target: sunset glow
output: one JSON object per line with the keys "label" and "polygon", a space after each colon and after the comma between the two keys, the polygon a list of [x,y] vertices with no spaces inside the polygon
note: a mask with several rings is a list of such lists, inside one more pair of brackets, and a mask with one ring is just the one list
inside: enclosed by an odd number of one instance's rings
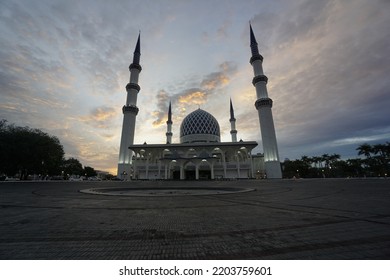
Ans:
{"label": "sunset glow", "polygon": [[255,32],[263,62],[264,73],[268,78],[268,92],[273,101],[273,114],[281,159],[338,152],[343,158],[356,157],[356,146],[365,142],[381,143],[389,140],[390,129],[389,116],[390,30],[387,1],[340,1],[306,1],[116,1],[108,3],[100,1],[5,1],[0,2],[0,60],[2,67],[0,73],[0,118],[17,125],[38,128],[58,137],[63,145],[67,157],[76,157],[85,165],[116,173],[122,121],[122,107],[126,101],[126,85],[129,81],[129,67],[138,35],[141,29],[141,71],[139,80],[140,90],[137,103],[138,111],[134,143],[164,143],[168,105],[172,101],[173,129],[173,141],[178,143],[180,122],[185,116],[199,107],[211,113],[218,120],[221,130],[221,141],[230,141],[229,100],[233,101],[237,121],[238,139],[261,141],[258,117],[254,104],[256,95],[252,82],[253,72],[250,63],[249,20]]}

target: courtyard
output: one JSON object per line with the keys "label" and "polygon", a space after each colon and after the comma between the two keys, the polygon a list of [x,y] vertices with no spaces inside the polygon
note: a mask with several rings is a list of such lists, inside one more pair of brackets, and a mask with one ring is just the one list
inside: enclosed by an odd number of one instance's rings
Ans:
{"label": "courtyard", "polygon": [[[0,182],[0,259],[212,259],[390,259],[390,180],[382,179],[302,179],[294,180],[184,181],[78,182],[59,181],[35,182]],[[212,188],[214,192],[207,193],[207,188]],[[246,189],[241,192],[227,190]],[[186,188],[192,191],[187,192],[180,190]],[[92,189],[92,192],[79,192]]]}

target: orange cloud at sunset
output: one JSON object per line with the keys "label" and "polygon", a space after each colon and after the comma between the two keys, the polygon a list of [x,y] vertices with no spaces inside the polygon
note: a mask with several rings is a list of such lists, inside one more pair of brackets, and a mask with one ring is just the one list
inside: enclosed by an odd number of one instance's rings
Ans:
{"label": "orange cloud at sunset", "polygon": [[214,79],[206,79],[202,82],[201,86],[207,90],[212,90],[219,86],[223,86],[227,85],[230,81],[228,77],[223,73],[218,73],[218,75],[214,77],[212,78]]}
{"label": "orange cloud at sunset", "polygon": [[203,104],[206,102],[206,96],[205,92],[199,91],[194,91],[196,92],[191,92],[186,95],[180,96],[178,100],[180,104],[194,104],[198,105]]}
{"label": "orange cloud at sunset", "polygon": [[106,128],[110,127],[112,120],[117,116],[118,112],[118,111],[111,107],[101,106],[103,107],[98,107],[92,110],[90,114],[86,116],[81,117],[81,121],[82,121],[92,126],[94,126],[100,128]]}

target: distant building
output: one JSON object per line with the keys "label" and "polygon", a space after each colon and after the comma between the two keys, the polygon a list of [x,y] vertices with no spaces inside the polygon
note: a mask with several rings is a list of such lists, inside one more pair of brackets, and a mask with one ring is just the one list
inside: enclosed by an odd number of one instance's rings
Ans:
{"label": "distant building", "polygon": [[195,180],[204,179],[221,179],[278,178],[282,177],[271,108],[273,102],[268,96],[266,86],[268,78],[263,74],[262,65],[263,58],[258,52],[256,39],[250,26],[250,38],[252,55],[250,62],[254,70],[253,84],[256,89],[257,99],[255,106],[259,114],[264,154],[252,155],[252,151],[258,144],[254,141],[237,141],[237,133],[233,105],[230,99],[230,106],[231,142],[220,142],[220,127],[218,121],[209,113],[201,109],[194,110],[184,118],[180,126],[180,143],[172,143],[172,111],[169,103],[166,138],[166,144],[133,144],[136,116],[139,110],[137,106],[137,96],[140,90],[138,83],[139,74],[142,69],[140,65],[140,35],[138,39],[134,54],[133,62],[130,66],[130,82],[126,85],[127,95],[126,105],[122,109],[124,115],[118,167],[118,177],[125,180],[136,179],[175,179],[180,180],[191,179]]}
{"label": "distant building", "polygon": [[96,170],[95,170],[97,174],[97,177],[103,180],[107,178],[109,175],[110,177],[110,173],[106,171]]}

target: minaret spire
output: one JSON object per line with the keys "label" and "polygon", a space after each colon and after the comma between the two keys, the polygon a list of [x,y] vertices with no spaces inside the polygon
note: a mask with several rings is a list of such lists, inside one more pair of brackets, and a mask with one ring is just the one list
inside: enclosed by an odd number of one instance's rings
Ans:
{"label": "minaret spire", "polygon": [[252,82],[256,89],[257,101],[256,99],[255,106],[258,112],[263,146],[265,167],[268,178],[282,178],[281,168],[278,151],[276,136],[271,107],[272,109],[273,101],[268,97],[267,86],[268,78],[264,75],[262,65],[263,61],[263,57],[259,54],[258,49],[257,42],[250,24],[250,44],[252,56],[249,63],[252,65],[254,72],[254,77]]}
{"label": "minaret spire", "polygon": [[134,140],[135,124],[137,115],[139,110],[137,106],[137,97],[140,90],[140,86],[138,85],[139,73],[141,72],[142,68],[139,63],[140,63],[140,34],[139,34],[133,57],[133,63],[129,67],[130,74],[130,78],[129,82],[126,86],[127,96],[126,102],[122,109],[123,115],[123,121],[122,132],[119,155],[118,166],[118,171],[117,176],[123,180],[127,180],[131,178],[131,167],[133,152],[129,148],[129,146],[133,145]]}
{"label": "minaret spire", "polygon": [[171,101],[169,102],[168,115],[168,119],[167,123],[171,123],[172,125],[172,118],[171,105]]}
{"label": "minaret spire", "polygon": [[134,53],[133,58],[133,64],[139,65],[140,61],[141,52],[140,51],[140,32],[138,38]]}
{"label": "minaret spire", "polygon": [[166,134],[167,140],[167,144],[171,144],[172,142],[172,123],[173,125],[172,118],[171,106],[171,102],[170,100],[168,111],[168,119],[166,123],[167,123],[167,130]]}
{"label": "minaret spire", "polygon": [[257,55],[259,55],[258,46],[258,44],[254,35],[253,30],[251,24],[250,25],[250,44],[252,55],[252,56]]}
{"label": "minaret spire", "polygon": [[263,57],[259,54],[258,45],[254,34],[253,31],[251,24],[250,25],[250,42],[251,52],[252,56],[250,62],[252,65],[252,61],[256,60],[257,59],[261,59],[259,60],[263,61]]}
{"label": "minaret spire", "polygon": [[237,142],[237,133],[236,126],[235,124],[236,120],[234,116],[234,111],[232,101],[230,98],[230,115],[231,131],[230,131],[232,138],[232,142]]}
{"label": "minaret spire", "polygon": [[235,120],[234,113],[234,111],[232,103],[232,99],[230,97],[230,120]]}

